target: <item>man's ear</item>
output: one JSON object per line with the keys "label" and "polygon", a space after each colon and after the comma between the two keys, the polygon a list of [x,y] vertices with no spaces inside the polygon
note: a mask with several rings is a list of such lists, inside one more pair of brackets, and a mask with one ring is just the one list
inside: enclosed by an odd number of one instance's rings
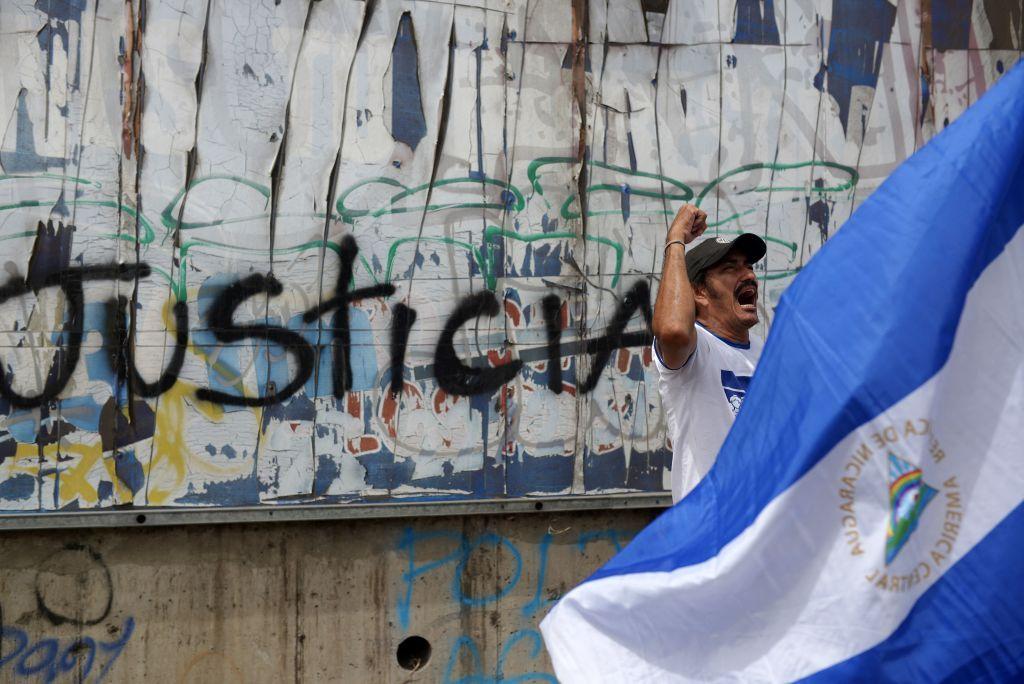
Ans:
{"label": "man's ear", "polygon": [[709,300],[707,292],[706,283],[691,283],[691,287],[694,295],[694,301],[699,306],[707,306]]}

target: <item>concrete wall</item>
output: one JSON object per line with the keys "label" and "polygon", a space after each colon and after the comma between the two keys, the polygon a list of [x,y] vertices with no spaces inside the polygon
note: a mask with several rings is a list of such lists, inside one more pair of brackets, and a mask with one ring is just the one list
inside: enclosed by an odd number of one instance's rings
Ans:
{"label": "concrete wall", "polygon": [[[335,681],[356,682],[554,682],[537,627],[552,600],[592,572],[651,519],[653,511],[630,511],[462,517],[412,520],[30,532],[0,534],[0,611],[4,633],[0,645],[0,681],[223,682]],[[415,635],[430,642],[430,658],[416,671],[404,669],[397,660],[399,643]],[[402,653],[408,667],[424,650],[414,647]]]}

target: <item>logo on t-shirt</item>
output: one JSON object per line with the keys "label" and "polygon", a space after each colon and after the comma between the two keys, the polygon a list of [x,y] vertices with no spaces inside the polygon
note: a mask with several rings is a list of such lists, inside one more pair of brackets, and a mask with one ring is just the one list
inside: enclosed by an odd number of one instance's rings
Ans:
{"label": "logo on t-shirt", "polygon": [[739,376],[728,370],[721,370],[721,381],[726,398],[732,408],[734,415],[738,414],[743,401],[752,376]]}

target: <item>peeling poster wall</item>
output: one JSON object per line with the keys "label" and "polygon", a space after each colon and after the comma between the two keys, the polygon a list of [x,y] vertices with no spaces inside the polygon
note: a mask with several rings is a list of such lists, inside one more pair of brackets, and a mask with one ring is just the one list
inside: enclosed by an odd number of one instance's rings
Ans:
{"label": "peeling poster wall", "polygon": [[1022,0],[529,0],[263,0],[5,0],[0,6],[0,415],[0,511],[54,511],[116,506],[208,506],[410,499],[481,498],[661,491],[669,482],[669,453],[650,355],[648,324],[667,225],[680,203],[692,200],[710,213],[712,234],[759,233],[769,242],[760,307],[765,329],[788,282],[894,167],[959,115],[1021,57]]}

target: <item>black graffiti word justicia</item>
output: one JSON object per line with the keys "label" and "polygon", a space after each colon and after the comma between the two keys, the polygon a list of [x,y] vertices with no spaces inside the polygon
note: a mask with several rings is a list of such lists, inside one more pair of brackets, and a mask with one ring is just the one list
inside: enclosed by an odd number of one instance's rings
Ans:
{"label": "black graffiti word justicia", "polygon": [[[330,311],[334,311],[331,324],[334,335],[332,345],[332,367],[333,389],[335,397],[339,399],[352,387],[352,375],[350,360],[349,304],[364,299],[386,297],[395,293],[395,287],[390,284],[381,284],[348,292],[348,286],[352,279],[354,262],[358,252],[355,239],[349,235],[344,237],[340,246],[340,268],[336,284],[335,295],[303,314],[304,322],[311,323]],[[397,368],[401,370],[401,358]]]}
{"label": "black graffiti word justicia", "polygon": [[[638,280],[619,304],[604,335],[580,342],[562,342],[562,299],[550,294],[541,302],[547,342],[543,348],[522,350],[513,361],[493,367],[480,359],[465,361],[456,352],[453,339],[463,326],[478,318],[498,316],[502,306],[493,291],[474,292],[457,302],[436,343],[432,372],[441,390],[456,396],[489,395],[516,376],[526,361],[547,361],[549,390],[559,394],[563,389],[561,358],[579,352],[593,357],[588,374],[578,383],[581,394],[592,393],[615,348],[650,345],[650,292],[646,283]],[[0,359],[0,366],[9,369],[0,374],[0,396],[14,408],[31,409],[59,399],[81,359],[85,303],[83,283],[87,281],[133,282],[150,276],[151,268],[146,263],[93,266],[65,266],[42,276],[30,266],[28,278],[14,277],[0,287],[0,304],[49,288],[60,288],[66,301],[60,346],[55,353],[41,391],[34,395],[21,394],[13,388],[13,370]],[[291,379],[281,388],[268,387],[267,394],[252,397],[206,388],[196,389],[197,399],[224,405],[255,407],[274,405],[288,399],[306,384],[317,362],[317,349],[300,334],[285,327],[261,322],[239,323],[233,319],[239,307],[255,295],[280,296],[284,287],[272,274],[255,273],[224,286],[209,309],[206,323],[217,341],[229,344],[251,339],[281,348],[295,361]],[[183,367],[189,340],[189,310],[186,302],[177,302],[172,309],[175,329],[173,350],[156,381],[146,381],[137,369],[134,339],[136,309],[125,296],[105,302],[107,359],[116,376],[134,395],[152,399],[173,388]],[[330,325],[322,329],[332,334],[332,377],[335,397],[341,399],[352,386],[348,306],[356,301],[393,296],[395,289],[390,283],[349,290],[358,246],[350,235],[341,242],[341,264],[334,295],[301,314],[307,324],[331,313]],[[417,319],[417,311],[399,302],[392,309],[390,341],[390,393],[401,392],[408,337]],[[646,322],[643,332],[624,333],[626,326],[638,311]]]}
{"label": "black graffiti word justicia", "polygon": [[84,304],[83,283],[88,280],[112,280],[131,281],[138,277],[149,277],[150,267],[144,264],[130,265],[113,265],[70,267],[51,273],[46,278],[34,281],[18,277],[13,278],[0,288],[0,306],[10,300],[45,288],[58,287],[64,292],[67,310],[64,325],[64,343],[55,356],[41,392],[34,396],[22,395],[13,389],[10,376],[6,373],[0,373],[0,395],[16,408],[35,408],[56,398],[68,383],[80,359],[84,319]]}

